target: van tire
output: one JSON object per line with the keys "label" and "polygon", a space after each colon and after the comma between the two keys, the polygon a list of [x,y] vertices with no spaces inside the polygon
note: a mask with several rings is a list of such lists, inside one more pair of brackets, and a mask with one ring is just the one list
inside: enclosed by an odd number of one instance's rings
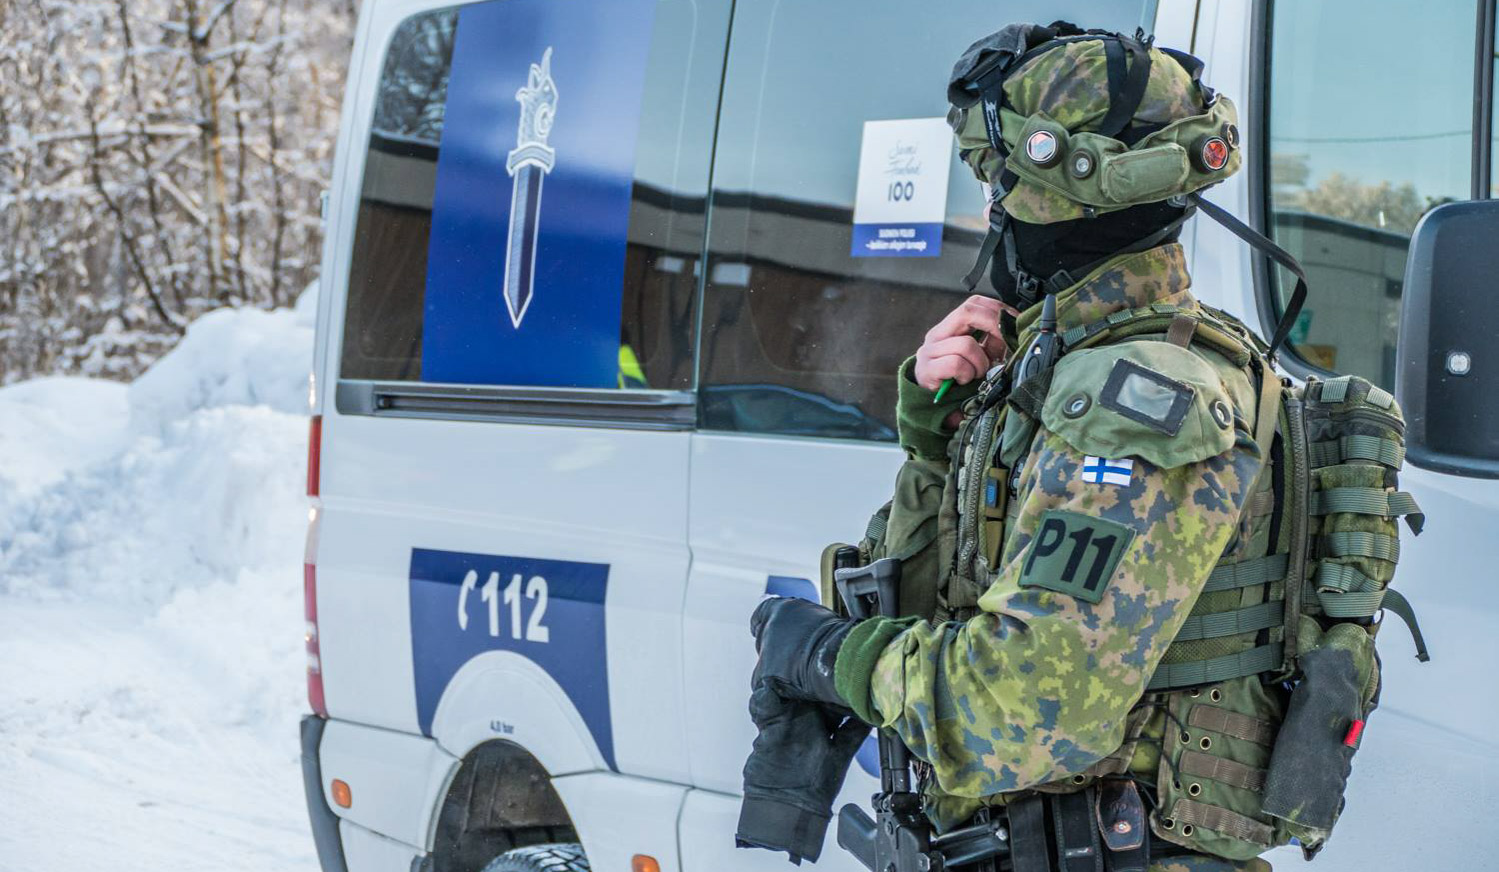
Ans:
{"label": "van tire", "polygon": [[589,865],[582,846],[576,843],[553,843],[533,845],[508,851],[488,863],[481,872],[589,872]]}

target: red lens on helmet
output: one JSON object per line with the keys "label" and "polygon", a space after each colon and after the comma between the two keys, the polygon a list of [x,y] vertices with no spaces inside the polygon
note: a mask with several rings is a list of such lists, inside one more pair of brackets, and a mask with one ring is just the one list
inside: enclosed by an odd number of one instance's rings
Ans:
{"label": "red lens on helmet", "polygon": [[1223,169],[1229,160],[1230,148],[1224,139],[1217,137],[1210,137],[1201,145],[1201,164],[1210,171],[1218,171]]}

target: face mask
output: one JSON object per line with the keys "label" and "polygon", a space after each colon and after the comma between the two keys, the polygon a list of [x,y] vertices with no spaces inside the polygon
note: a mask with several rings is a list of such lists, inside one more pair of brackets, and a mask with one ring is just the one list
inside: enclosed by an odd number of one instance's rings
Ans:
{"label": "face mask", "polygon": [[1118,254],[1134,250],[1145,241],[1151,247],[1175,241],[1179,236],[1184,209],[1163,202],[1143,205],[1084,219],[1041,225],[1008,219],[1013,239],[1016,271],[1012,272],[1007,256],[995,256],[991,268],[991,281],[1001,301],[1022,310],[1036,303],[1039,296],[1025,293],[1019,282],[1019,273],[1039,278],[1049,278],[1062,272],[1079,279],[1106,260]]}

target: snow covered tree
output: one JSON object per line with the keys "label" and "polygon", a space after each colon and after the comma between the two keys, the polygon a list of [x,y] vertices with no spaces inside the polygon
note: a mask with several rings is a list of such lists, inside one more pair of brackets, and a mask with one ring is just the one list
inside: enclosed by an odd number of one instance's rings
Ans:
{"label": "snow covered tree", "polygon": [[319,201],[328,179],[356,8],[354,0],[8,0],[0,3],[0,384],[44,373],[76,373],[129,379],[172,345],[195,316],[224,305],[286,305],[316,273],[321,243]]}

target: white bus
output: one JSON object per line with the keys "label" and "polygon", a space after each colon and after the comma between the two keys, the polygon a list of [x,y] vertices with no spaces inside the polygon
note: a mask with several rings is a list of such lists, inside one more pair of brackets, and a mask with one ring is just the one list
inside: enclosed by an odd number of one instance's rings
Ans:
{"label": "white bus", "polygon": [[[1474,298],[1402,295],[1414,224],[1434,204],[1492,196],[1494,0],[1279,0],[950,0],[926,4],[875,0],[369,0],[362,4],[328,206],[315,362],[309,480],[313,506],[306,561],[310,714],[301,730],[310,815],[324,872],[477,871],[516,847],[576,845],[512,856],[505,868],[642,872],[781,871],[785,857],[733,847],[742,766],[754,733],[745,708],[754,654],[746,617],[766,592],[812,596],[824,545],[858,538],[870,511],[886,499],[902,455],[894,444],[894,372],[928,327],[956,304],[984,226],[982,194],[940,128],[949,67],[969,42],[1015,20],[1146,31],[1207,61],[1206,79],[1241,107],[1247,170],[1207,194],[1302,258],[1312,290],[1281,363],[1289,374],[1354,373],[1401,392],[1413,430],[1404,481],[1428,514],[1426,535],[1406,542],[1399,579],[1421,619],[1434,660],[1419,665],[1404,631],[1384,633],[1385,690],[1354,768],[1346,816],[1317,865],[1320,870],[1499,868],[1492,843],[1499,814],[1499,686],[1485,664],[1499,663],[1499,391],[1494,390],[1499,329],[1494,303]],[[1290,285],[1258,255],[1212,222],[1193,220],[1183,233],[1198,296],[1270,331]],[[839,801],[865,802],[878,784],[867,752],[852,769]],[[859,867],[830,840],[820,865],[845,872]],[[1437,362],[1402,365],[1402,340]],[[1476,265],[1499,255],[1494,244],[1468,246]]]}

